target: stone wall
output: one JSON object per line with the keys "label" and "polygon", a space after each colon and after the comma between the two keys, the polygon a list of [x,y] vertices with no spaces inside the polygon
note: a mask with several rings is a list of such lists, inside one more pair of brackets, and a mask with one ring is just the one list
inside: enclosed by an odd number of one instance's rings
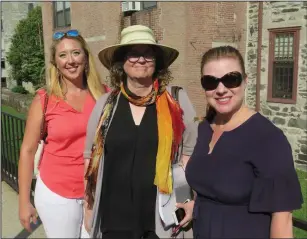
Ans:
{"label": "stone wall", "polygon": [[17,110],[18,112],[25,113],[27,114],[29,107],[33,99],[34,95],[30,94],[27,94],[27,95],[11,92],[10,90],[6,89],[2,89],[1,92],[1,104],[9,106]]}
{"label": "stone wall", "polygon": [[[283,130],[289,141],[293,150],[294,159],[297,164],[303,164],[307,165],[307,66],[307,31],[307,2],[263,2],[263,21],[261,55],[261,76],[260,99],[261,113],[268,117],[276,125]],[[299,52],[298,69],[297,103],[293,104],[272,103],[267,101],[269,45],[269,33],[268,29],[273,28],[295,27],[300,26]],[[248,105],[254,108],[256,103],[255,97],[256,93],[257,45],[258,28],[257,24],[258,18],[258,2],[250,2],[248,8],[248,21],[247,58],[247,72],[249,79],[248,87],[246,93],[246,101]]]}

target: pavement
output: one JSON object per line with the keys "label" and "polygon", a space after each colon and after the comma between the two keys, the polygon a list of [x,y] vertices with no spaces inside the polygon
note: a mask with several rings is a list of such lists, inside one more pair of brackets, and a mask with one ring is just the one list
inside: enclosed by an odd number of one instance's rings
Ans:
{"label": "pavement", "polygon": [[2,199],[1,203],[2,219],[2,223],[1,238],[46,238],[46,236],[42,225],[40,221],[37,225],[33,225],[33,229],[32,233],[27,232],[22,226],[19,221],[18,214],[18,194],[6,183],[2,180]]}
{"label": "pavement", "polygon": [[[32,233],[27,232],[21,225],[19,221],[18,214],[18,195],[15,190],[11,188],[8,184],[2,181],[2,199],[1,203],[2,219],[2,228],[0,238],[46,238],[44,230],[40,220],[37,225],[32,225],[33,230]],[[306,167],[300,167],[301,170],[306,170]],[[87,236],[83,238],[88,238]]]}

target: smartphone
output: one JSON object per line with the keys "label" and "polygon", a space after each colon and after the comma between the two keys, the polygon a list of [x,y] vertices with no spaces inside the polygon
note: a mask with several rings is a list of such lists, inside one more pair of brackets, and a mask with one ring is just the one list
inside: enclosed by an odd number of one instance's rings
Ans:
{"label": "smartphone", "polygon": [[[175,223],[175,225],[180,225],[178,224],[182,221],[186,214],[185,215],[185,210],[182,208],[176,208],[174,212],[172,213]],[[187,199],[184,203],[184,204],[190,201],[190,199]]]}

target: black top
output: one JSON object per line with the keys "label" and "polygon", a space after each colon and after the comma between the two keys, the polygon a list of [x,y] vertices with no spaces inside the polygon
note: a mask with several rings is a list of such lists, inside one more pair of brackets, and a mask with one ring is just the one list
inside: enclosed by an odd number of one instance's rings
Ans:
{"label": "black top", "polygon": [[211,154],[208,155],[210,142],[213,134],[213,130],[207,120],[199,124],[197,144],[186,168],[186,177],[189,184],[198,194],[193,213],[194,223],[194,238],[270,238],[270,231],[271,213],[281,211],[289,211],[300,208],[302,203],[301,190],[294,166],[291,147],[282,131],[260,114],[256,113],[239,127],[222,135],[216,144]]}
{"label": "black top", "polygon": [[[155,209],[157,189],[154,183],[157,150],[158,146],[158,134],[156,104],[147,106],[141,122],[139,126],[135,125],[128,101],[122,94],[119,99],[118,106],[115,113],[106,138],[105,149],[105,160],[103,184],[100,208],[100,213],[102,217],[102,232],[108,234],[107,238],[116,238],[116,235],[130,235],[125,238],[138,238],[150,231],[155,231]],[[110,232],[115,234],[110,237]]]}

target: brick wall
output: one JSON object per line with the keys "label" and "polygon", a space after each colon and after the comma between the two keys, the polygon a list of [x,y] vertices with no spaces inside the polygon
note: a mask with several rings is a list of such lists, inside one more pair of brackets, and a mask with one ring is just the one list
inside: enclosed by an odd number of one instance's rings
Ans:
{"label": "brick wall", "polygon": [[[120,17],[121,11],[119,2],[86,2],[88,3],[80,2],[71,2],[71,25],[70,29],[77,29],[79,30],[81,34],[86,40],[92,53],[95,58],[96,64],[103,81],[108,73],[98,60],[98,54],[99,50],[109,45],[118,43],[117,42],[120,31]],[[53,22],[53,6],[52,2],[43,3],[42,11],[43,9],[43,19],[44,35],[46,58],[46,63],[48,63],[50,59],[49,50],[52,40],[52,34],[56,31],[64,31],[69,29],[69,28],[54,29]]]}
{"label": "brick wall", "polygon": [[[71,2],[71,16],[72,28],[77,28],[88,41],[92,51],[96,58],[98,68],[101,74],[103,80],[105,80],[108,74],[98,61],[97,56],[99,50],[108,45],[118,43],[121,29],[130,25],[141,24],[148,26],[153,29],[157,40],[162,44],[169,45],[179,50],[180,54],[178,58],[170,68],[173,74],[174,80],[172,84],[183,86],[187,91],[198,114],[204,114],[205,104],[204,94],[199,82],[200,74],[200,60],[203,53],[207,50],[212,47],[213,43],[224,43],[235,44],[245,56],[246,26],[246,2],[158,2],[157,7],[148,10],[144,10],[134,13],[130,16],[124,16],[121,12],[120,2]],[[51,36],[53,32],[52,21],[52,3],[43,3],[43,15],[46,52],[51,42]]]}

